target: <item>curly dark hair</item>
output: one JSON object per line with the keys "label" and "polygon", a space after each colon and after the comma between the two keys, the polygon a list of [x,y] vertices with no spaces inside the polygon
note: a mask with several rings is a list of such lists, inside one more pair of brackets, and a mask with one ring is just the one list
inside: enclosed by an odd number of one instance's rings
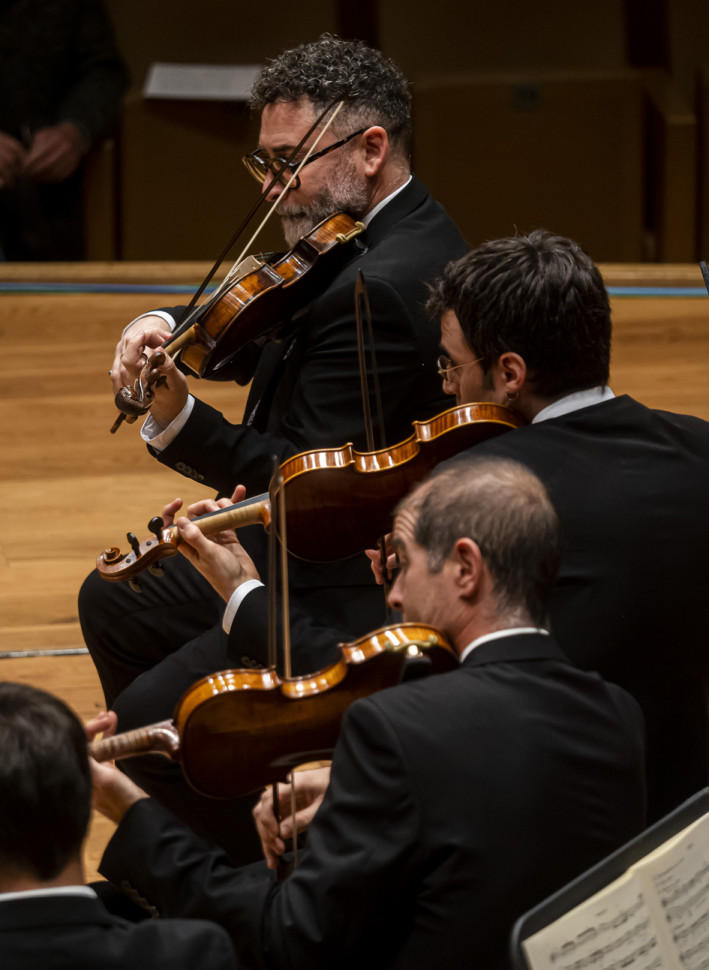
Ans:
{"label": "curly dark hair", "polygon": [[293,102],[305,97],[311,101],[316,112],[324,110],[332,102],[340,100],[345,102],[332,128],[341,134],[366,126],[379,125],[386,128],[391,144],[408,156],[411,137],[411,97],[407,80],[392,61],[360,40],[347,40],[325,33],[316,41],[285,51],[267,64],[252,88],[250,100],[251,108],[259,111],[276,101]]}
{"label": "curly dark hair", "polygon": [[489,241],[447,265],[442,274],[431,286],[427,309],[433,318],[440,318],[445,310],[454,310],[466,341],[476,357],[482,357],[485,373],[506,350],[523,356],[540,397],[550,397],[608,383],[611,340],[611,322],[608,296],[599,270],[581,247],[572,240],[540,229],[529,234]]}

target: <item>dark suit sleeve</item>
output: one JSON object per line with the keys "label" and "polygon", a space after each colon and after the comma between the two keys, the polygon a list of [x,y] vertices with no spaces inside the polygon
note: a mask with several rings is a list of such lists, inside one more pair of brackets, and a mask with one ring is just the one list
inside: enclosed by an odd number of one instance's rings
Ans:
{"label": "dark suit sleeve", "polygon": [[[179,471],[187,466],[192,476],[221,492],[230,494],[237,483],[245,484],[249,493],[260,491],[272,474],[274,454],[280,461],[300,452],[321,447],[339,447],[351,441],[363,449],[363,405],[357,361],[353,281],[349,278],[327,292],[326,298],[316,301],[298,333],[278,382],[271,412],[274,416],[266,430],[227,421],[220,412],[198,400],[188,421],[176,439],[157,456],[160,461]],[[411,414],[413,403],[421,396],[423,348],[411,312],[394,287],[384,280],[372,278],[367,284],[374,321],[377,366],[383,394],[384,422],[389,444],[411,433],[410,422],[401,423],[401,416]]]}
{"label": "dark suit sleeve", "polygon": [[[258,587],[248,593],[238,608],[231,627],[228,640],[228,656],[235,666],[249,666],[252,660],[264,666],[268,665],[268,590],[264,587]],[[351,635],[347,630],[320,626],[314,624],[309,613],[292,605],[289,611],[291,641],[293,645],[292,658],[294,676],[311,673],[339,659],[340,653],[337,644],[350,641]],[[276,643],[282,644],[282,626],[278,617]],[[279,654],[277,669],[283,669]]]}
{"label": "dark suit sleeve", "polygon": [[246,966],[337,967],[339,955],[359,945],[391,917],[393,907],[410,905],[410,876],[419,844],[419,816],[395,733],[371,700],[357,702],[348,710],[335,753],[331,782],[326,798],[308,832],[308,845],[301,864],[287,881],[276,885],[264,870],[229,868],[223,855],[210,849],[152,801],[140,801],[130,809],[109,844],[101,864],[101,873],[122,888],[131,887],[165,915],[214,919],[229,931]]}
{"label": "dark suit sleeve", "polygon": [[207,967],[211,970],[238,970],[235,949],[225,930],[213,923],[201,920],[180,920],[146,921],[131,928],[130,950],[126,955],[125,967],[130,966],[128,958],[132,956],[142,966],[146,960],[150,967],[172,967],[176,970],[193,970],[197,967]]}

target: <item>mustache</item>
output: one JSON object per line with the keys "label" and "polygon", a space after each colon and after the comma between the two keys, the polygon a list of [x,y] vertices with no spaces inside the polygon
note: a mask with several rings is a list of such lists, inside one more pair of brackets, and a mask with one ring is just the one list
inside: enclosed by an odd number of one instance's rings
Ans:
{"label": "mustache", "polygon": [[287,203],[277,205],[276,212],[279,216],[290,218],[301,218],[309,216],[312,214],[312,208],[305,208],[299,205],[290,205]]}

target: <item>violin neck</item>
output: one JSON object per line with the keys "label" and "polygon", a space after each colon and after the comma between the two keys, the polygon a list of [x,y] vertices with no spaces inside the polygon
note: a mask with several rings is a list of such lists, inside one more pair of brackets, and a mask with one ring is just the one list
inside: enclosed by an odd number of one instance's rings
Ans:
{"label": "violin neck", "polygon": [[118,760],[147,753],[161,753],[173,758],[177,756],[180,746],[180,737],[171,719],[140,728],[91,742],[88,747],[90,756],[100,762],[111,760]]}
{"label": "violin neck", "polygon": [[[248,525],[262,524],[264,528],[268,528],[271,519],[269,493],[263,493],[251,498],[211,513],[207,513],[192,520],[204,535],[208,536],[227,529],[237,529]],[[178,544],[179,536],[176,526],[172,526],[162,530],[162,541]]]}
{"label": "violin neck", "polygon": [[193,342],[195,330],[194,324],[184,331],[168,341],[162,349],[164,353],[173,358],[186,346]]}

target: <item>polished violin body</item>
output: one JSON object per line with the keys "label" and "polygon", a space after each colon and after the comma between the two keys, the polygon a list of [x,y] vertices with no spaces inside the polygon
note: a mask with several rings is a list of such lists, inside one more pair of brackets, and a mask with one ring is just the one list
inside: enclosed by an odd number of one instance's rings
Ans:
{"label": "polished violin body", "polygon": [[[484,402],[457,406],[427,420],[413,422],[414,434],[394,446],[371,452],[359,452],[349,443],[340,448],[313,450],[289,458],[281,466],[288,530],[288,551],[298,558],[315,562],[326,562],[347,558],[376,545],[379,538],[390,531],[392,513],[398,502],[439,463],[481,442],[521,426],[525,422],[517,413],[502,405]],[[96,565],[100,575],[109,582],[130,579],[159,560],[176,554],[180,539],[176,527],[170,526],[140,543],[131,539],[132,552],[124,554],[115,546],[99,554]],[[270,523],[270,498],[264,494],[193,520],[205,534],[260,523],[267,528]]]}
{"label": "polished violin body", "polygon": [[148,753],[165,753],[179,763],[189,784],[203,794],[221,798],[241,796],[285,779],[292,767],[317,758],[329,756],[338,738],[341,720],[348,706],[355,700],[399,683],[405,663],[413,658],[429,658],[431,674],[445,672],[458,666],[458,656],[444,636],[431,626],[414,623],[404,623],[383,628],[348,644],[339,644],[339,660],[318,672],[300,677],[282,678],[271,668],[260,670],[227,670],[202,678],[181,697],[173,719],[89,743],[89,753],[100,762]]}
{"label": "polished violin body", "polygon": [[[291,251],[272,262],[266,262],[228,286],[200,308],[191,339],[180,352],[183,363],[198,376],[209,379],[229,363],[240,350],[257,338],[268,335],[297,309],[307,303],[323,285],[323,277],[335,273],[343,259],[349,256],[347,244],[364,230],[364,226],[342,211],[329,216],[298,241]],[[169,352],[172,342],[168,341],[164,348]]]}

